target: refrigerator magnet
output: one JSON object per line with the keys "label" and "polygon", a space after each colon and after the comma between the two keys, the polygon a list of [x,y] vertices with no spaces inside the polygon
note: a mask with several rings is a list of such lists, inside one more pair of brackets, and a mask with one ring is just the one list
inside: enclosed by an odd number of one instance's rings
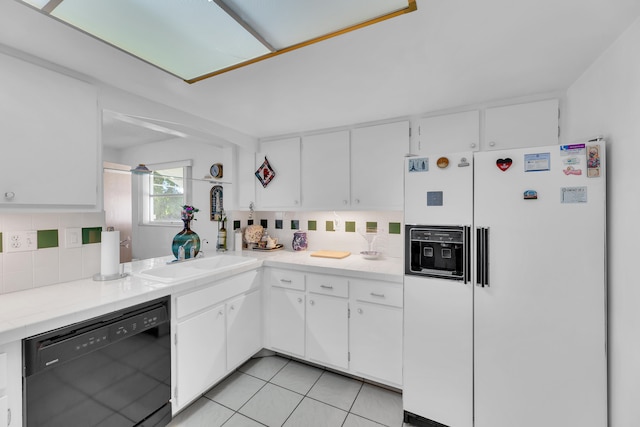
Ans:
{"label": "refrigerator magnet", "polygon": [[537,191],[533,190],[526,190],[525,192],[524,190],[523,199],[526,200],[536,200],[538,197]]}
{"label": "refrigerator magnet", "polygon": [[436,164],[439,168],[443,169],[449,166],[449,159],[446,157],[441,157],[437,160]]}
{"label": "refrigerator magnet", "polygon": [[601,162],[599,152],[599,145],[591,145],[587,147],[587,177],[592,178],[601,176]]}
{"label": "refrigerator magnet", "polygon": [[408,161],[408,172],[427,172],[429,169],[429,159],[427,158],[410,158]]}
{"label": "refrigerator magnet", "polygon": [[496,160],[496,166],[503,172],[509,169],[513,163],[513,161],[511,158],[507,158],[503,159],[501,158]]}

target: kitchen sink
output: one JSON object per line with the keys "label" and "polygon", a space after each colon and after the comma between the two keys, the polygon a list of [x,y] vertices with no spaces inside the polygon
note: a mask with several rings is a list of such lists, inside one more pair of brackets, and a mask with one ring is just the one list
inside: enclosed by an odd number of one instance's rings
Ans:
{"label": "kitchen sink", "polygon": [[176,281],[195,278],[214,273],[218,273],[242,266],[257,263],[257,259],[231,255],[217,255],[212,257],[189,260],[177,262],[132,273],[132,275],[143,278],[168,283]]}

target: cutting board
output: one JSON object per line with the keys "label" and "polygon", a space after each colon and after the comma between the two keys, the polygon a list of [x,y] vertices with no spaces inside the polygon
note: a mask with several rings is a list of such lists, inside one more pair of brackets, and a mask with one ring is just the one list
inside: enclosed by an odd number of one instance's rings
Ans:
{"label": "cutting board", "polygon": [[339,251],[323,250],[319,250],[321,251],[316,251],[310,254],[312,255],[310,256],[317,257],[331,258],[338,259],[342,259],[348,257],[351,253],[347,251]]}

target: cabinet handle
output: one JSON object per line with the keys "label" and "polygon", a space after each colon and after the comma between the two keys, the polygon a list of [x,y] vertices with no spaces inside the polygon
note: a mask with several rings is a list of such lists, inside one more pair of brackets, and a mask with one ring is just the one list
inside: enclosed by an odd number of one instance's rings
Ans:
{"label": "cabinet handle", "polygon": [[476,147],[476,143],[471,143],[470,146],[470,148],[475,148]]}
{"label": "cabinet handle", "polygon": [[298,200],[294,200],[294,204],[297,205],[299,204],[299,201]]}
{"label": "cabinet handle", "polygon": [[223,316],[224,314],[222,310],[219,311],[219,316]]}
{"label": "cabinet handle", "polygon": [[376,297],[380,297],[384,298],[385,296],[384,294],[372,292],[371,291],[370,295]]}
{"label": "cabinet handle", "polygon": [[358,204],[360,203],[360,200],[359,199],[355,199],[355,203]]}
{"label": "cabinet handle", "polygon": [[4,196],[6,200],[11,200],[15,198],[15,193],[11,191],[7,191],[9,192],[5,192]]}
{"label": "cabinet handle", "polygon": [[12,417],[11,408],[8,408],[7,413],[7,426],[11,425]]}
{"label": "cabinet handle", "polygon": [[494,146],[496,145],[495,141],[490,141],[489,144],[492,148]]}
{"label": "cabinet handle", "polygon": [[313,305],[315,304],[314,300],[310,300],[310,305],[314,306]]}
{"label": "cabinet handle", "polygon": [[302,301],[302,300],[299,296],[299,298],[297,298],[297,300],[300,304]]}
{"label": "cabinet handle", "polygon": [[343,200],[343,205],[347,205],[348,201],[347,200]]}
{"label": "cabinet handle", "polygon": [[320,285],[321,288],[328,289],[333,289],[333,286],[329,285]]}
{"label": "cabinet handle", "polygon": [[235,310],[235,306],[231,305],[233,306],[230,306],[231,311],[232,310]]}
{"label": "cabinet handle", "polygon": [[286,279],[280,279],[280,282],[285,283],[292,283],[292,280]]}
{"label": "cabinet handle", "polygon": [[360,314],[364,313],[362,312],[364,311],[360,308],[358,308],[357,312]]}

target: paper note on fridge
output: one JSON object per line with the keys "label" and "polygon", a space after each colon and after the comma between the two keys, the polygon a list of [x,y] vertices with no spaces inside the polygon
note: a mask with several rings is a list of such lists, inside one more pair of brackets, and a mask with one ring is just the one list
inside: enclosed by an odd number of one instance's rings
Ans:
{"label": "paper note on fridge", "polygon": [[587,189],[586,185],[581,187],[561,187],[561,203],[587,203]]}
{"label": "paper note on fridge", "polygon": [[524,159],[524,167],[525,172],[544,171],[550,171],[550,153],[537,153],[535,154],[525,154]]}

